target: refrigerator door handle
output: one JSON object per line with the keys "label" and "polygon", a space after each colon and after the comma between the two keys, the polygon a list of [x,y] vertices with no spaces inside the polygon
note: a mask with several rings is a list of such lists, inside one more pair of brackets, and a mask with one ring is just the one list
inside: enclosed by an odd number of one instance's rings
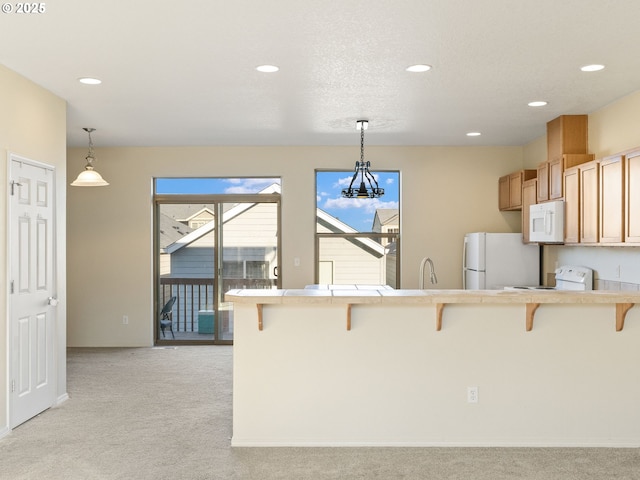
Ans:
{"label": "refrigerator door handle", "polygon": [[463,244],[462,263],[462,290],[466,289],[466,263],[467,243],[467,239],[465,236]]}

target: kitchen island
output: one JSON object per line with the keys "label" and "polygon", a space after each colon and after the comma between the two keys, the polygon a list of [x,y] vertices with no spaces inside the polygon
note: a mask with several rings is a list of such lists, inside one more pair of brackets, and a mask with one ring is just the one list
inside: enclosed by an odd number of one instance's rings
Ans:
{"label": "kitchen island", "polygon": [[640,300],[640,292],[616,292],[421,290],[347,287],[292,290],[231,290],[224,297],[234,303],[234,384],[232,445],[237,446],[578,446],[640,446],[640,376],[636,371],[640,362],[640,308],[633,308]]}

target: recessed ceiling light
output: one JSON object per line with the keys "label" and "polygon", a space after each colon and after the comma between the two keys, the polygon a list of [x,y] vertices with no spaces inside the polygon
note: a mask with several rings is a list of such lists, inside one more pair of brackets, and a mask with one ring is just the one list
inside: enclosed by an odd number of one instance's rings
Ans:
{"label": "recessed ceiling light", "polygon": [[468,132],[466,135],[470,137],[480,136],[482,134],[479,132]]}
{"label": "recessed ceiling light", "polygon": [[424,64],[415,64],[417,65],[412,65],[406,68],[406,71],[416,73],[420,73],[428,71],[432,68],[430,65]]}
{"label": "recessed ceiling light", "polygon": [[533,107],[540,107],[545,106],[549,103],[545,101],[533,101],[528,103],[528,106]]}
{"label": "recessed ceiling light", "polygon": [[84,84],[91,85],[97,85],[102,83],[102,81],[96,78],[87,77],[83,77],[78,79],[79,82]]}
{"label": "recessed ceiling light", "polygon": [[581,67],[581,71],[586,72],[592,72],[599,71],[605,68],[604,65],[596,64],[591,64],[593,65],[588,65]]}
{"label": "recessed ceiling light", "polygon": [[278,67],[274,65],[261,65],[255,68],[257,70],[264,73],[273,73],[279,71],[279,67]]}

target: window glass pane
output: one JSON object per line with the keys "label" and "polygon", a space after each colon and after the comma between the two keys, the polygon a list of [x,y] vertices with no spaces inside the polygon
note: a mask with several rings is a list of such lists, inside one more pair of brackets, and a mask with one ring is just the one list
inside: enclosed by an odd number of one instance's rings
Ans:
{"label": "window glass pane", "polygon": [[243,261],[228,261],[224,260],[223,263],[223,268],[226,278],[239,279],[244,278]]}
{"label": "window glass pane", "polygon": [[342,189],[348,187],[353,178],[353,172],[343,171],[316,171],[316,196],[317,202],[316,217],[317,253],[316,278],[319,284],[361,284],[388,285],[398,289],[398,243],[400,238],[399,191],[399,172],[372,172],[379,186],[386,191],[381,198],[342,198]]}
{"label": "window glass pane", "polygon": [[269,263],[265,261],[247,261],[246,264],[247,274],[247,278],[254,279],[264,279],[268,278],[267,272],[268,272]]}
{"label": "window glass pane", "polygon": [[237,194],[268,193],[268,191],[273,189],[273,185],[280,185],[280,178],[259,178],[157,178],[155,184],[156,194]]}

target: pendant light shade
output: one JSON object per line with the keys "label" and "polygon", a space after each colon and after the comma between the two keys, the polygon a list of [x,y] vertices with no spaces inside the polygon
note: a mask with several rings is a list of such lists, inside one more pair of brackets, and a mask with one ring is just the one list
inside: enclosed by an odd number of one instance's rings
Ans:
{"label": "pendant light shade", "polygon": [[85,168],[71,184],[73,186],[81,186],[85,187],[90,186],[104,186],[109,185],[96,170],[95,172],[92,164],[95,160],[93,149],[93,145],[91,137],[91,133],[96,130],[93,128],[82,128],[89,134],[89,151],[86,157],[87,163]]}
{"label": "pendant light shade", "polygon": [[[379,187],[377,182],[369,169],[370,165],[369,161],[364,162],[364,131],[368,126],[368,120],[357,120],[356,127],[360,132],[361,136],[360,149],[360,161],[356,161],[354,174],[348,188],[342,190],[342,197],[349,198],[378,198],[384,195],[384,189]],[[357,189],[352,186],[360,176],[360,184]]]}

